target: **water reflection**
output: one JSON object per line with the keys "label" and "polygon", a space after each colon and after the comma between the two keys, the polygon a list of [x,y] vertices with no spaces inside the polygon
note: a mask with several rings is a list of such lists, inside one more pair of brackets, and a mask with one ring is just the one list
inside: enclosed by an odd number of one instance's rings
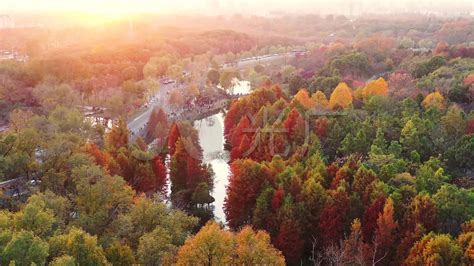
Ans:
{"label": "water reflection", "polygon": [[227,162],[228,155],[226,151],[224,151],[224,139],[223,114],[219,113],[205,119],[201,120],[195,122],[195,128],[198,129],[200,142],[203,152],[204,162],[210,164],[215,174],[213,196],[215,199],[215,207],[214,214],[217,220],[225,222],[225,216],[223,210],[223,205],[226,192],[226,187],[228,183],[229,166]]}
{"label": "water reflection", "polygon": [[244,95],[250,93],[251,89],[251,86],[249,81],[241,80],[243,81],[237,81],[235,84],[235,85],[232,90],[233,92],[233,94],[242,94]]}
{"label": "water reflection", "polygon": [[[223,209],[224,201],[226,194],[226,187],[228,184],[228,178],[230,169],[228,163],[229,154],[224,149],[225,138],[224,137],[224,117],[222,113],[218,113],[207,118],[195,122],[194,124],[199,133],[200,144],[203,150],[204,162],[210,164],[215,174],[213,196],[215,198],[214,207],[214,214],[216,219],[225,223],[225,215]],[[233,94],[248,94],[251,89],[249,81],[238,81],[233,89]]]}

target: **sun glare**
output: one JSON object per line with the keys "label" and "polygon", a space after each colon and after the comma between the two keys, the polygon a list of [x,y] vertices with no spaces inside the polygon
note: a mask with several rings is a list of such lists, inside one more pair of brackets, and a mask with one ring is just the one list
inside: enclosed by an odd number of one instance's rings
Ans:
{"label": "sun glare", "polygon": [[105,18],[112,19],[122,18],[130,15],[130,11],[129,13],[127,10],[121,9],[112,9],[96,8],[98,9],[93,9],[87,10],[87,13],[89,13],[96,16]]}
{"label": "sun glare", "polygon": [[[137,12],[127,6],[131,5],[130,3],[126,4],[125,1],[115,2],[115,5],[107,5],[102,3],[98,5],[89,5],[72,10],[66,13],[72,18],[84,24],[94,25],[99,24],[104,24],[116,22],[130,19],[131,16]],[[60,14],[64,14],[66,12],[57,10],[56,13]],[[124,2],[121,4],[117,3]]]}
{"label": "sun glare", "polygon": [[[140,0],[136,1],[124,0],[92,0],[72,1],[52,0],[47,2],[32,0],[20,0],[11,3],[5,8],[8,10],[24,11],[31,12],[31,10],[40,11],[47,13],[65,16],[81,21],[95,24],[127,19],[133,14],[141,12],[145,12],[150,9],[148,0]],[[0,10],[2,6],[0,2]]]}
{"label": "sun glare", "polygon": [[121,10],[105,9],[97,8],[99,9],[93,9],[84,11],[79,13],[80,12],[73,13],[73,15],[76,19],[80,20],[94,24],[99,24],[124,20],[128,19],[131,15],[131,13],[125,10]]}

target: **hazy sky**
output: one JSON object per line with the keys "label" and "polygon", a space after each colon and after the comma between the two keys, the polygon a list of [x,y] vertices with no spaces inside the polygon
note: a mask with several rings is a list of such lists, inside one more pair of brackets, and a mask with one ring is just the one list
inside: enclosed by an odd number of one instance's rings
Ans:
{"label": "hazy sky", "polygon": [[27,11],[50,11],[54,12],[71,11],[93,13],[107,15],[116,15],[141,12],[162,13],[168,13],[189,12],[211,14],[245,13],[250,14],[267,14],[273,11],[300,12],[319,12],[324,13],[338,11],[343,12],[368,10],[372,12],[377,10],[384,11],[391,9],[395,11],[424,10],[449,12],[455,9],[472,12],[474,0],[384,0],[315,0],[0,0],[0,14],[5,13]]}

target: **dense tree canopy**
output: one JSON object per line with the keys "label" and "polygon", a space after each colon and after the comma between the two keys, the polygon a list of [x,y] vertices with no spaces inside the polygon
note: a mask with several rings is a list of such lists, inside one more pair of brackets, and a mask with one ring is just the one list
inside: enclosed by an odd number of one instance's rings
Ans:
{"label": "dense tree canopy", "polygon": [[[179,16],[135,16],[128,21],[86,26],[50,17],[21,17],[19,24],[32,19],[42,27],[0,28],[0,182],[0,265],[418,265],[474,265],[474,86],[473,20],[467,16],[456,18],[418,15],[347,17],[335,15],[209,16],[188,16],[183,13]],[[223,129],[223,149],[207,151],[205,129]],[[234,89],[250,84],[249,94],[234,94]],[[195,117],[202,119],[214,113],[213,120],[186,121]],[[222,30],[208,30],[218,24]],[[94,19],[83,19],[93,25]]]}

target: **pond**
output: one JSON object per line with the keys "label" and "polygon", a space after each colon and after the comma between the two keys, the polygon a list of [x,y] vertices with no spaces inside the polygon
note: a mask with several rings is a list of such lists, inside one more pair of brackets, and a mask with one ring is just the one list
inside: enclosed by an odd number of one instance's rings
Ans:
{"label": "pond", "polygon": [[228,162],[228,152],[224,150],[224,126],[223,122],[224,118],[222,113],[219,113],[205,119],[201,120],[195,122],[195,126],[199,133],[200,144],[203,150],[204,162],[210,164],[215,174],[213,196],[215,198],[214,207],[214,214],[217,220],[225,222],[225,216],[223,210],[224,199],[226,194],[226,187],[228,183],[229,167]]}
{"label": "pond", "polygon": [[[228,152],[224,150],[225,137],[224,136],[224,117],[223,113],[219,113],[201,120],[195,121],[194,125],[199,133],[200,144],[203,150],[204,162],[210,164],[215,174],[213,196],[215,198],[214,207],[214,213],[216,220],[226,223],[225,215],[223,209],[230,170],[228,162],[229,158]],[[251,89],[250,83],[247,81],[238,81],[233,89],[233,94],[248,94]]]}

